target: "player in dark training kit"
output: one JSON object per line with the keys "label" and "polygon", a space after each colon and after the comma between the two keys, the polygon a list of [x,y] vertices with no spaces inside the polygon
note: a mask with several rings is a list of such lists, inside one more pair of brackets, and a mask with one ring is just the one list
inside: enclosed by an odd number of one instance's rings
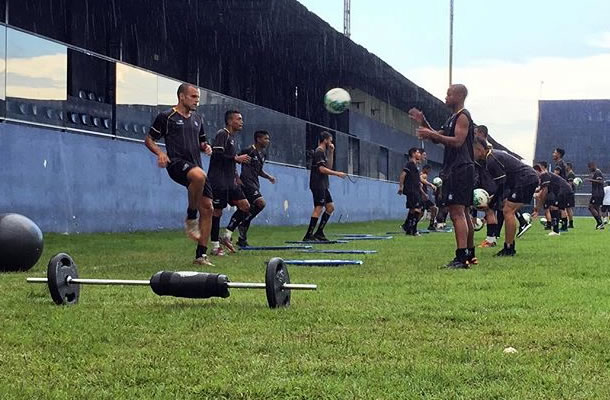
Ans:
{"label": "player in dark training kit", "polygon": [[[314,206],[307,232],[302,241],[328,241],[324,234],[324,229],[334,210],[334,205],[332,197],[329,191],[329,175],[337,176],[345,179],[346,173],[332,170],[334,158],[334,145],[332,142],[332,135],[326,131],[320,132],[319,144],[313,155],[310,177],[310,187],[313,197]],[[320,222],[317,230],[314,235],[314,232],[319,218]],[[323,208],[325,211],[321,218]]]}
{"label": "player in dark training kit", "polygon": [[474,152],[475,158],[491,176],[498,186],[503,188],[502,198],[499,203],[503,212],[505,225],[505,240],[504,247],[496,256],[512,256],[516,255],[515,244],[515,238],[517,229],[515,213],[524,205],[531,202],[539,181],[536,171],[515,157],[503,151],[490,149],[486,139],[478,137],[475,140]]}
{"label": "player in dark training kit", "polygon": [[566,165],[566,179],[570,185],[572,189],[572,195],[568,202],[567,214],[568,222],[568,228],[572,229],[574,228],[573,219],[573,208],[575,205],[575,197],[576,185],[574,184],[574,180],[576,176],[573,170],[573,166],[569,161]]}
{"label": "player in dark training kit", "polygon": [[[177,90],[178,104],[171,109],[158,114],[145,140],[146,147],[158,157],[158,167],[166,168],[169,175],[175,182],[186,187],[188,191],[188,204],[185,224],[187,235],[192,239],[198,242],[194,263],[201,265],[212,265],[206,256],[207,244],[210,234],[212,210],[212,192],[202,167],[201,156],[201,150],[210,155],[212,150],[207,141],[203,121],[200,116],[194,113],[198,105],[200,96],[197,88],[189,84],[181,84]],[[167,154],[161,150],[155,141],[165,138]],[[201,217],[197,221],[198,211]]]}
{"label": "player in dark training kit", "polygon": [[[422,171],[420,175],[422,187],[424,193],[423,202],[424,211],[428,211],[430,218],[428,229],[429,231],[435,230],[435,220],[439,210],[435,203],[435,195],[437,190],[436,186],[428,181],[428,178],[431,171],[431,165],[425,165],[422,167]],[[422,155],[423,158],[423,152]]]}
{"label": "player in dark training kit", "polygon": [[596,166],[595,162],[588,162],[588,168],[591,173],[591,177],[586,179],[588,181],[592,183],[592,194],[590,200],[589,209],[597,224],[595,229],[604,230],[604,225],[601,216],[601,206],[603,202],[604,194],[604,178],[602,172]]}
{"label": "player in dark training kit", "polygon": [[474,124],[469,113],[463,106],[468,93],[465,85],[458,84],[448,87],[446,99],[446,104],[452,109],[453,113],[439,132],[431,128],[422,112],[414,108],[409,111],[409,116],[421,126],[417,130],[418,137],[423,140],[429,140],[445,145],[444,156],[441,177],[443,181],[442,194],[442,203],[438,206],[447,205],[454,227],[457,247],[455,259],[448,264],[448,268],[468,268],[469,264],[476,264],[474,241],[474,231],[471,218],[468,214],[469,207],[473,204],[474,172],[473,150]]}
{"label": "player in dark training kit", "polygon": [[409,159],[399,177],[399,184],[398,195],[407,195],[406,206],[408,210],[408,214],[402,227],[407,235],[418,236],[417,228],[417,224],[421,216],[423,204],[422,197],[422,186],[420,174],[417,164],[420,160],[421,154],[419,148],[411,148],[408,153]]}
{"label": "player in dark training kit", "polygon": [[[229,228],[239,225],[248,215],[250,211],[250,206],[241,188],[238,184],[238,177],[236,167],[236,163],[249,163],[251,158],[247,155],[237,155],[234,137],[243,127],[243,119],[241,113],[236,110],[230,110],[225,112],[225,128],[218,131],[213,142],[213,149],[208,174],[214,197],[213,203],[214,209],[212,220],[211,239],[213,248],[212,254],[218,256],[224,256],[224,252],[220,246],[221,243],[230,252],[235,252],[231,239],[232,230]],[[222,211],[228,204],[236,205],[238,209],[234,216],[235,219],[220,238],[220,222]]]}
{"label": "player in dark training kit", "polygon": [[543,207],[549,209],[551,220],[551,232],[547,235],[552,236],[560,236],[559,223],[561,216],[561,210],[565,210],[567,194],[571,192],[571,188],[567,181],[554,173],[550,173],[547,169],[546,163],[541,162],[533,166],[539,176],[539,181],[540,191],[538,195],[538,200],[531,218],[535,218]]}
{"label": "player in dark training kit", "polygon": [[[248,215],[237,228],[239,232],[239,237],[237,245],[241,247],[248,247],[247,234],[251,221],[265,208],[266,204],[265,200],[260,191],[260,187],[259,176],[264,178],[275,184],[276,178],[266,173],[263,169],[266,158],[265,149],[270,145],[270,135],[268,131],[261,130],[254,133],[254,144],[239,152],[240,155],[247,154],[250,158],[250,162],[242,164],[240,179],[240,183],[244,194],[250,205],[250,211]],[[231,219],[228,229],[234,231],[238,218],[239,210],[234,213]]]}

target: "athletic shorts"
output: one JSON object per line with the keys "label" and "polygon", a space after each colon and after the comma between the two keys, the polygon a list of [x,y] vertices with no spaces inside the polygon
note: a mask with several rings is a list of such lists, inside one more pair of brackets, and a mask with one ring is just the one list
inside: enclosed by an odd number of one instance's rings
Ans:
{"label": "athletic shorts", "polygon": [[263,197],[263,196],[260,192],[259,188],[244,185],[243,187],[242,185],[242,190],[246,198],[250,204],[254,204],[256,200]]}
{"label": "athletic shorts", "polygon": [[602,205],[601,210],[603,212],[610,212],[610,205]]}
{"label": "athletic shorts", "polygon": [[532,201],[534,193],[538,185],[539,184],[535,183],[529,185],[516,187],[509,190],[506,199],[507,200],[513,203],[519,203],[528,204]]}
{"label": "athletic shorts", "polygon": [[575,205],[575,194],[574,192],[570,192],[565,195],[565,202],[566,208],[573,208]]}
{"label": "athletic shorts", "polygon": [[435,204],[432,200],[428,199],[423,202],[423,206],[424,210],[430,211],[434,206],[435,208]]}
{"label": "athletic shorts", "polygon": [[440,204],[441,206],[458,205],[469,206],[473,205],[474,175],[474,165],[470,164],[465,164],[452,169],[449,175],[443,179],[442,199]]}
{"label": "athletic shorts", "polygon": [[591,196],[590,201],[589,203],[592,205],[602,205],[604,196]]}
{"label": "athletic shorts", "polygon": [[553,193],[548,193],[547,198],[545,204],[545,208],[552,206],[559,208],[560,210],[564,210],[567,206],[566,205],[566,194],[561,193],[556,195]]}
{"label": "athletic shorts", "polygon": [[407,198],[406,201],[406,208],[409,209],[421,209],[423,206],[423,202],[420,193],[412,192],[413,193],[409,192],[405,194]]}
{"label": "athletic shorts", "polygon": [[311,189],[310,187],[310,189],[312,193],[314,205],[315,207],[322,206],[329,203],[333,203],[333,200],[331,195],[328,189]]}
{"label": "athletic shorts", "polygon": [[235,185],[230,187],[216,186],[212,184],[213,198],[213,205],[214,209],[224,209],[228,204],[232,204],[238,201],[246,198],[240,186]]}
{"label": "athletic shorts", "polygon": [[[168,174],[172,180],[181,185],[188,188],[189,184],[187,176],[188,173],[191,169],[199,166],[193,163],[187,161],[181,160],[175,160],[170,163],[166,168]],[[208,198],[213,199],[213,192],[211,187],[207,179],[206,179],[203,190],[203,196]]]}

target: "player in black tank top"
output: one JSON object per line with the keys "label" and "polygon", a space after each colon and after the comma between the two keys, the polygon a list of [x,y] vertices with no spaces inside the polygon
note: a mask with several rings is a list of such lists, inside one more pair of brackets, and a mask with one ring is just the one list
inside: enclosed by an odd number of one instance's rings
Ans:
{"label": "player in black tank top", "polygon": [[[178,104],[170,110],[160,113],[156,118],[145,140],[146,147],[158,157],[158,167],[167,168],[168,173],[173,180],[188,188],[188,198],[187,217],[185,223],[187,235],[192,239],[198,242],[194,264],[212,266],[206,255],[210,232],[212,212],[212,196],[206,175],[202,168],[200,151],[204,151],[207,155],[211,154],[211,148],[207,142],[201,117],[194,113],[198,105],[200,96],[197,88],[189,84],[181,84],[177,90]],[[166,154],[154,141],[165,138]],[[201,215],[197,221],[197,212]]]}
{"label": "player in black tank top", "polygon": [[447,91],[446,104],[452,109],[453,113],[444,126],[438,131],[432,129],[422,112],[414,108],[409,111],[409,116],[421,126],[417,130],[418,137],[423,140],[429,140],[442,144],[445,148],[443,166],[441,177],[443,181],[443,197],[442,202],[449,207],[449,213],[454,225],[457,248],[455,259],[448,264],[447,268],[468,268],[470,264],[476,264],[477,260],[474,253],[474,231],[471,220],[468,215],[468,208],[472,205],[474,184],[473,140],[474,136],[474,125],[469,113],[463,106],[468,93],[467,88],[463,85],[457,84],[449,87]]}

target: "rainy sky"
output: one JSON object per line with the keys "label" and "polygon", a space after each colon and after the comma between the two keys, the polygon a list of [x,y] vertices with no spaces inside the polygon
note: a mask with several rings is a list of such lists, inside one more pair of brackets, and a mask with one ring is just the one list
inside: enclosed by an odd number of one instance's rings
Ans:
{"label": "rainy sky", "polygon": [[[610,0],[584,0],[578,1],[556,0],[513,0],[509,2],[496,0],[454,0],[454,43],[453,82],[465,83],[471,92],[466,103],[477,123],[486,124],[495,138],[530,161],[533,157],[538,109],[537,99],[610,99]],[[443,100],[448,82],[449,26],[449,0],[414,1],[410,0],[352,0],[351,27],[351,39],[374,53],[408,78]],[[343,31],[343,0],[298,0],[339,31]]]}

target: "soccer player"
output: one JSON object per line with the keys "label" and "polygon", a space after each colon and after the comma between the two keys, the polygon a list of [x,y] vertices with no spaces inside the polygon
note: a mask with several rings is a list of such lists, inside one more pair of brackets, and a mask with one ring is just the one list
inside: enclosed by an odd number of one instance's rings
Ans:
{"label": "soccer player", "polygon": [[604,196],[604,178],[602,172],[596,166],[595,162],[589,162],[588,167],[592,177],[585,179],[592,183],[592,194],[590,200],[589,209],[597,224],[596,229],[600,230],[604,229],[604,225],[601,216],[600,206],[602,205]]}
{"label": "soccer player", "polygon": [[[213,266],[206,254],[210,233],[212,210],[212,191],[202,167],[201,150],[209,155],[213,151],[207,142],[202,118],[195,113],[200,97],[199,91],[195,86],[184,83],[177,89],[178,104],[172,108],[161,113],[157,116],[145,139],[145,146],[158,157],[157,165],[161,168],[166,168],[170,178],[179,184],[186,187],[188,192],[188,203],[185,224],[186,234],[198,243],[193,264]],[[164,137],[167,154],[163,152],[155,142]]]}
{"label": "soccer player", "polygon": [[[227,110],[225,114],[225,127],[217,132],[213,142],[213,150],[210,162],[208,174],[214,197],[213,202],[214,207],[211,232],[212,254],[216,256],[224,256],[225,252],[220,245],[222,244],[229,252],[234,253],[235,249],[232,244],[231,237],[233,231],[248,215],[250,211],[250,205],[238,183],[238,177],[236,167],[237,163],[249,163],[251,158],[247,154],[237,155],[234,136],[243,129],[243,116],[238,110]],[[223,209],[229,204],[236,205],[238,209],[226,231],[220,237],[220,222]]]}
{"label": "soccer player", "polygon": [[414,147],[408,150],[409,159],[399,177],[399,184],[398,195],[407,195],[406,207],[408,211],[407,217],[402,227],[407,235],[418,236],[417,228],[417,224],[421,215],[423,203],[422,198],[422,186],[420,174],[417,164],[420,160],[421,154],[419,149]]}
{"label": "soccer player", "polygon": [[603,220],[604,224],[607,224],[610,216],[610,181],[606,181],[606,185],[604,188],[604,197],[601,210],[604,221]]}
{"label": "soccer player", "polygon": [[575,205],[575,199],[576,185],[574,184],[574,180],[576,176],[574,172],[572,163],[568,162],[566,165],[566,178],[568,182],[572,188],[573,196],[569,199],[568,204],[568,208],[566,209],[568,221],[568,228],[572,229],[574,228],[573,219],[573,208]]}
{"label": "soccer player", "polygon": [[[563,202],[565,206],[565,210],[561,210],[561,225],[560,232],[568,232],[568,225],[567,210],[574,205],[574,200],[575,196],[571,184],[570,186],[570,192],[564,193],[564,197]],[[556,166],[553,170],[554,174],[560,176],[562,171],[560,167]],[[568,182],[566,178],[566,182]]]}
{"label": "soccer player", "polygon": [[[275,184],[276,178],[264,171],[263,168],[266,158],[265,149],[270,145],[270,136],[269,132],[262,130],[254,132],[254,144],[241,151],[239,155],[247,154],[250,158],[250,162],[242,164],[241,170],[240,181],[243,192],[250,205],[250,210],[248,215],[241,223],[238,227],[239,237],[237,245],[241,247],[248,247],[247,234],[251,221],[265,208],[266,204],[264,197],[260,192],[260,187],[259,176],[264,178]],[[229,226],[230,231],[234,231],[240,210],[237,210],[232,217]]]}
{"label": "soccer player", "polygon": [[554,169],[559,167],[559,174],[557,174],[567,181],[567,169],[566,164],[563,159],[563,158],[565,154],[565,150],[561,148],[557,148],[553,151],[552,156],[552,158],[555,164],[555,165]]}
{"label": "soccer player", "polygon": [[[324,131],[320,133],[319,144],[313,155],[310,176],[310,187],[313,197],[314,208],[311,216],[309,225],[303,241],[329,241],[324,234],[324,229],[327,223],[335,209],[333,200],[329,190],[329,175],[333,175],[343,179],[347,173],[333,170],[334,154],[334,147],[332,135],[328,132]],[[319,218],[320,222],[317,231],[314,233]],[[325,213],[320,218],[323,208]]]}
{"label": "soccer player", "polygon": [[435,223],[436,217],[438,213],[438,208],[434,201],[435,197],[435,193],[437,189],[436,186],[428,181],[429,174],[431,171],[431,166],[426,164],[422,167],[422,171],[420,175],[421,178],[422,188],[424,192],[423,203],[424,210],[429,212],[430,220],[428,230],[435,230]]}
{"label": "soccer player", "polygon": [[561,215],[561,210],[565,208],[565,202],[566,194],[571,191],[570,185],[558,175],[548,172],[545,162],[540,162],[533,167],[539,175],[540,189],[539,196],[532,217],[534,218],[538,215],[541,205],[549,209],[551,220],[551,225],[552,229],[548,236],[559,236],[559,222]]}
{"label": "soccer player", "polygon": [[474,232],[472,222],[468,214],[468,209],[473,203],[474,175],[473,149],[474,127],[470,113],[463,107],[468,93],[467,88],[461,84],[454,84],[448,88],[445,102],[452,109],[453,113],[442,128],[438,132],[432,129],[422,112],[414,108],[409,111],[409,116],[421,126],[417,130],[418,137],[422,140],[430,140],[444,145],[444,157],[441,175],[443,182],[443,196],[441,205],[447,205],[454,227],[456,243],[456,251],[454,260],[447,264],[447,268],[469,268],[469,264],[476,264],[474,241]]}
{"label": "soccer player", "polygon": [[494,181],[504,188],[505,197],[500,200],[504,217],[505,229],[505,240],[503,249],[498,252],[496,256],[512,256],[516,255],[515,244],[515,238],[517,231],[515,214],[523,205],[531,202],[538,183],[538,176],[535,170],[515,157],[503,151],[490,149],[486,140],[478,137],[475,140],[474,153],[476,159],[484,164],[484,168],[491,176]]}

